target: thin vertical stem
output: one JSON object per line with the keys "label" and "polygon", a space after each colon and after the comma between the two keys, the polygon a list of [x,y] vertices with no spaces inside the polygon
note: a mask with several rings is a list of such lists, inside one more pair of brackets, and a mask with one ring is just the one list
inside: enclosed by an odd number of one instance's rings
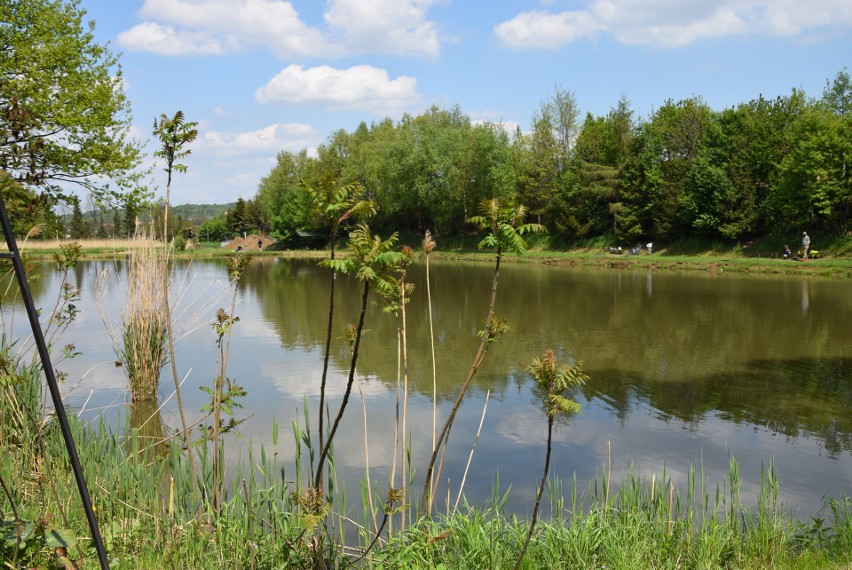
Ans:
{"label": "thin vertical stem", "polygon": [[433,402],[432,447],[433,452],[436,444],[437,418],[437,392],[435,347],[434,336],[432,306],[431,298],[430,275],[429,256],[427,252],[426,259],[426,276],[427,298],[429,323],[432,366],[433,394]]}
{"label": "thin vertical stem", "polygon": [[346,389],[337,415],[330,431],[327,439],[321,451],[317,466],[315,477],[314,486],[319,488],[322,480],[322,470],[332,441],[341,421],[352,390],[354,379],[355,371],[363,329],[369,291],[369,281],[365,281],[362,297],[362,303],[352,354],[349,375]]}
{"label": "thin vertical stem", "polygon": [[[324,445],[324,416],[325,394],[329,361],[330,357],[330,347],[332,336],[336,274],[335,270],[332,266],[330,280],[329,308],[326,339],[320,390],[318,431],[319,435],[319,446],[321,450]],[[330,239],[330,261],[335,261],[336,228],[332,228]]]}
{"label": "thin vertical stem", "polygon": [[492,284],[491,298],[486,319],[486,327],[473,362],[467,376],[448,416],[444,423],[443,427],[434,447],[424,480],[424,491],[421,499],[420,514],[427,514],[431,512],[433,501],[434,491],[432,477],[439,450],[442,446],[446,446],[450,430],[462,401],[470,384],[486,354],[490,340],[487,329],[491,325],[494,318],[494,310],[499,279],[499,272],[501,256],[501,250],[498,246],[496,257],[495,268]]}
{"label": "thin vertical stem", "polygon": [[[400,282],[400,304],[402,327],[402,352],[403,374],[403,397],[402,401],[403,405],[402,422],[402,484],[403,490],[407,493],[407,462],[409,454],[407,430],[407,410],[408,388],[408,370],[407,347],[406,313],[405,302],[405,280],[403,276]],[[405,529],[405,510],[403,509],[401,513],[401,529]]]}

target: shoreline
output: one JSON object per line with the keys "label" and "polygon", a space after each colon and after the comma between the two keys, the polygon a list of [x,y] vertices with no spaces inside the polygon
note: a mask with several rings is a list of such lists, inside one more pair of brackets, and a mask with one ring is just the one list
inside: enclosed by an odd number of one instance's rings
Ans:
{"label": "shoreline", "polygon": [[[661,249],[651,254],[643,253],[636,255],[610,253],[592,249],[552,250],[534,248],[519,256],[508,254],[501,257],[504,263],[522,263],[578,267],[588,266],[618,270],[629,269],[645,269],[653,271],[691,271],[702,272],[824,277],[846,279],[852,278],[852,259],[841,257],[822,257],[805,261],[775,257],[755,257],[725,253],[712,252],[683,255],[670,254],[667,250]],[[436,249],[429,255],[436,260],[479,262],[493,262],[495,253],[458,248],[444,250]],[[242,253],[263,257],[321,259],[328,257],[328,250],[277,250],[255,251],[247,250]],[[121,243],[125,247],[93,246],[81,242],[83,259],[100,260],[127,256],[132,250]],[[30,260],[49,261],[61,250],[56,242],[46,243],[30,243],[19,248]],[[196,249],[173,254],[173,259],[215,259],[233,255],[234,251],[226,247],[202,247]],[[345,257],[347,251],[343,249],[337,252]]]}

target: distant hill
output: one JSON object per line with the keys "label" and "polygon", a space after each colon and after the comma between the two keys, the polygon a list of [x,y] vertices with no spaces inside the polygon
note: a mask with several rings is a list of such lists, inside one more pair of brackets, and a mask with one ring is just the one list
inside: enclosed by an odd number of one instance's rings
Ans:
{"label": "distant hill", "polygon": [[[224,215],[225,211],[234,208],[235,203],[228,203],[224,204],[187,204],[172,206],[170,209],[173,214],[191,222],[196,226],[211,218]],[[108,209],[98,214],[102,219],[111,220],[113,215],[113,209]],[[95,218],[95,212],[91,211],[83,212],[84,219],[91,220]],[[67,223],[71,217],[71,213],[67,213],[62,216],[63,220]]]}
{"label": "distant hill", "polygon": [[175,216],[180,216],[186,220],[191,220],[193,224],[198,225],[211,218],[223,215],[226,210],[233,209],[235,203],[228,203],[226,204],[187,204],[174,206],[170,207]]}

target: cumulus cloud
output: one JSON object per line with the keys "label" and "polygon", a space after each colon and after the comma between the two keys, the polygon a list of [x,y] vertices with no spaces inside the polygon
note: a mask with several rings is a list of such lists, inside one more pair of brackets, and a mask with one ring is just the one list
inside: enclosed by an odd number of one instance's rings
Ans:
{"label": "cumulus cloud", "polygon": [[511,48],[536,49],[558,49],[563,45],[582,38],[591,36],[599,30],[599,26],[590,13],[586,12],[564,12],[556,14],[539,11],[523,12],[511,20],[499,24],[495,29],[495,33],[502,42]]}
{"label": "cumulus cloud", "polygon": [[412,0],[332,0],[324,16],[326,22],[332,30],[341,36],[345,45],[359,52],[388,53],[410,56],[421,56],[434,57],[440,54],[440,42],[435,24],[426,19],[426,10],[432,2]]}
{"label": "cumulus cloud", "polygon": [[231,48],[235,47],[232,42],[218,38],[208,33],[181,30],[151,22],[145,22],[119,34],[118,41],[122,46],[134,51],[142,51],[166,55],[216,55],[226,53],[229,48],[225,43],[230,43]]}
{"label": "cumulus cloud", "polygon": [[401,76],[395,79],[390,79],[386,71],[369,65],[356,66],[346,69],[338,69],[328,66],[320,66],[306,69],[301,65],[294,64],[285,68],[264,86],[257,90],[255,96],[260,103],[319,103],[330,109],[367,111],[379,114],[388,114],[415,103],[419,98],[416,88],[417,82],[413,77]]}
{"label": "cumulus cloud", "polygon": [[288,0],[146,0],[138,15],[146,21],[118,35],[118,42],[127,49],[170,55],[212,55],[256,49],[265,49],[282,58],[323,56],[336,57],[364,53],[383,53],[399,55],[433,57],[440,52],[440,44],[435,24],[426,18],[426,11],[432,0],[331,0],[324,14],[327,30],[309,26]]}
{"label": "cumulus cloud", "polygon": [[668,47],[677,47],[708,38],[753,34],[761,34],[790,37],[799,37],[836,27],[852,26],[852,4],[844,0],[814,0],[804,3],[793,0],[715,0],[697,3],[678,0],[589,0],[586,9],[560,12],[542,11],[523,12],[495,27],[494,33],[501,42],[512,49],[558,49],[569,43],[603,34],[611,35],[620,43]]}
{"label": "cumulus cloud", "polygon": [[230,156],[243,154],[264,153],[276,153],[283,150],[295,152],[310,146],[315,146],[321,141],[321,135],[310,125],[299,123],[280,123],[270,125],[258,130],[235,133],[222,132],[213,130],[203,131],[194,146],[196,153],[203,150],[212,152],[221,156]]}

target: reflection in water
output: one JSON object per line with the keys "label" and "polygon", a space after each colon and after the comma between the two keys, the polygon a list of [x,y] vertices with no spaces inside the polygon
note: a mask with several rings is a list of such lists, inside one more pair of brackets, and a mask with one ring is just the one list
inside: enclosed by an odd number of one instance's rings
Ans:
{"label": "reflection in water", "polygon": [[717,373],[678,382],[659,383],[640,376],[623,377],[618,370],[589,370],[595,382],[583,390],[587,398],[599,398],[611,406],[620,422],[625,422],[639,400],[661,412],[660,419],[677,418],[694,430],[700,430],[702,422],[711,414],[729,421],[765,427],[777,433],[794,438],[802,436],[818,438],[829,455],[835,457],[844,452],[852,452],[852,417],[847,412],[852,406],[852,372],[848,359],[800,359],[789,361],[755,361],[748,363],[744,369],[735,373]]}
{"label": "reflection in water", "polygon": [[129,404],[129,421],[130,427],[137,439],[137,447],[140,457],[146,462],[156,458],[165,458],[168,453],[168,448],[166,444],[166,429],[158,403],[154,401],[138,401]]}
{"label": "reflection in water", "polygon": [[[591,379],[574,397],[584,406],[582,414],[559,423],[553,468],[559,475],[593,478],[605,460],[609,442],[624,461],[631,458],[656,471],[664,461],[669,472],[687,474],[686,463],[702,461],[708,476],[724,481],[729,452],[759,473],[760,463],[776,459],[789,503],[816,511],[822,495],[852,488],[852,372],[852,298],[844,281],[583,269],[507,264],[502,267],[496,314],[507,319],[512,329],[492,346],[458,418],[445,462],[448,479],[460,480],[488,390],[492,395],[477,451],[465,491],[474,500],[487,498],[495,474],[519,491],[517,508],[529,508],[523,492],[538,472],[546,422],[522,365],[550,347],[564,359],[580,360]],[[243,406],[253,417],[242,426],[243,444],[267,442],[273,417],[279,425],[302,422],[305,399],[314,417],[328,310],[327,274],[312,260],[262,259],[248,268],[241,281],[229,372],[248,392]],[[439,421],[446,415],[474,355],[489,302],[492,265],[431,261],[430,271],[438,375]],[[373,302],[368,311],[359,367],[368,417],[372,477],[388,479],[396,386],[396,321]],[[412,395],[409,407],[414,467],[421,469],[431,448],[432,366],[423,266],[413,266],[408,275],[417,288],[407,309],[409,371]],[[201,327],[179,343],[177,360],[188,377],[184,391],[187,409],[198,419],[205,397],[198,389],[214,376],[215,341],[210,327]],[[360,283],[341,275],[337,285],[334,341],[328,389],[332,413],[345,389],[349,352],[341,338],[345,325],[358,319]],[[85,291],[75,341],[85,357],[67,364],[72,379],[97,361],[113,359],[94,306]],[[335,466],[359,480],[364,468],[363,420],[358,402],[348,409],[336,446]],[[195,261],[198,288],[225,277],[224,263]],[[124,382],[104,376],[116,372],[104,366],[97,378],[98,396],[110,402]],[[80,280],[92,285],[96,269],[84,263]],[[165,422],[176,426],[175,411],[171,404],[165,408]]]}
{"label": "reflection in water", "polygon": [[[584,391],[611,403],[620,417],[630,406],[630,398],[645,398],[662,413],[695,424],[708,411],[716,410],[735,420],[770,426],[784,434],[806,433],[828,438],[826,418],[836,415],[849,403],[850,385],[847,362],[852,334],[849,322],[837,310],[850,303],[841,282],[818,282],[822,302],[814,306],[809,319],[803,320],[783,308],[791,281],[668,274],[574,271],[524,266],[508,266],[503,269],[497,314],[508,318],[512,330],[494,345],[475,382],[480,391],[505,392],[511,377],[521,371],[522,364],[546,348],[554,348],[566,357],[581,360],[592,377]],[[452,399],[467,370],[487,308],[491,270],[490,266],[440,262],[433,273],[432,294],[437,343],[438,389],[443,399]],[[285,348],[317,351],[322,346],[325,304],[321,274],[311,263],[287,262],[254,269],[241,280],[241,286],[256,295],[267,320],[276,329]],[[394,388],[396,380],[396,322],[374,305],[368,315],[360,371]],[[431,354],[421,266],[409,271],[417,288],[408,310],[410,372],[413,386],[425,396],[431,395]],[[337,305],[339,330],[357,317],[358,285],[342,277]],[[343,342],[333,354],[338,371],[345,371],[349,357]],[[823,382],[827,369],[835,376],[829,387]],[[804,280],[801,286],[806,299],[810,281]],[[795,401],[797,414],[785,413]],[[840,420],[846,432],[852,431],[852,425]]]}

